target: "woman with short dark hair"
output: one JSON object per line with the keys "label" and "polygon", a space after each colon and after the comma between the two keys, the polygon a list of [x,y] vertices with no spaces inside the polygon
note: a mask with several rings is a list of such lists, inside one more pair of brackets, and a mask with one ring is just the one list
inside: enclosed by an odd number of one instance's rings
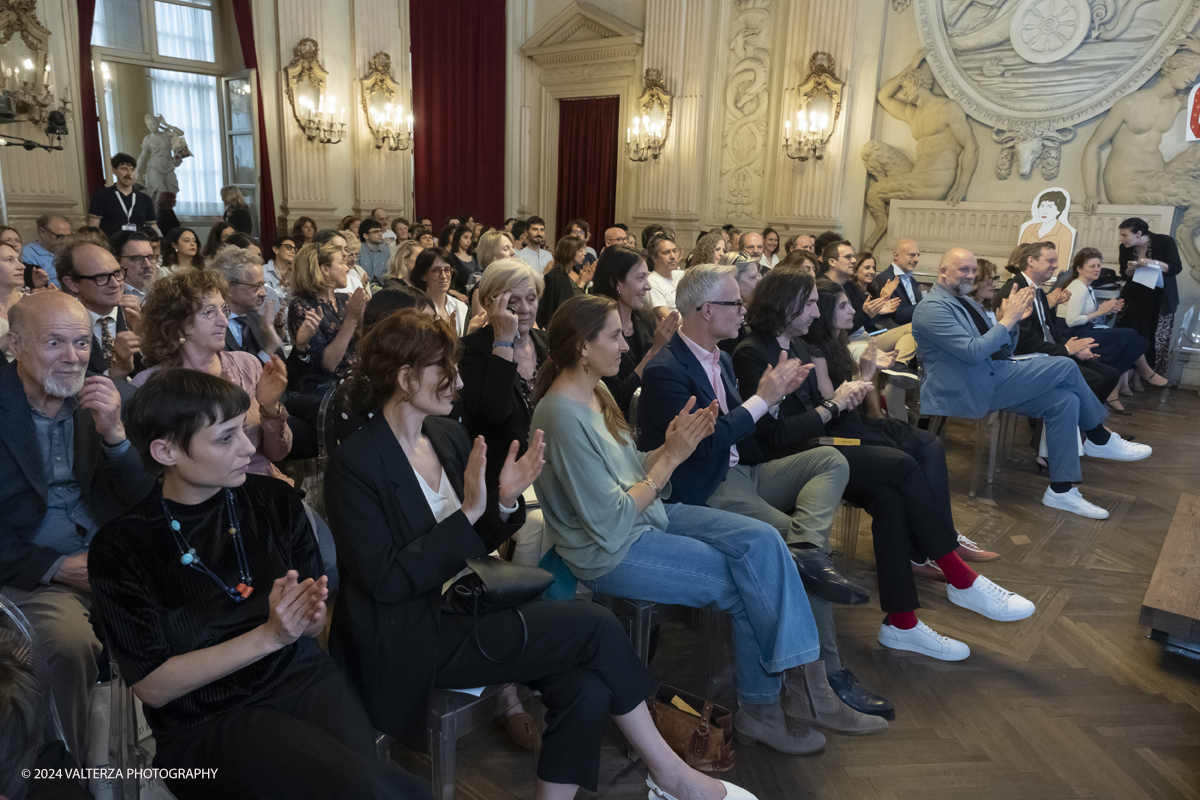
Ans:
{"label": "woman with short dark hair", "polygon": [[545,287],[538,309],[537,324],[544,329],[548,326],[553,314],[561,304],[571,297],[584,293],[587,284],[594,274],[595,266],[586,266],[586,242],[581,238],[569,235],[560,238],[555,247],[551,265],[544,275]]}
{"label": "woman with short dark hair", "polygon": [[[1132,329],[1149,342],[1145,354],[1148,365],[1159,375],[1165,375],[1175,312],[1179,304],[1179,295],[1176,277],[1182,270],[1182,264],[1175,241],[1170,235],[1151,232],[1145,220],[1138,218],[1128,218],[1119,224],[1120,246],[1118,260],[1126,283],[1121,293],[1124,309],[1116,324],[1120,327]],[[1149,288],[1131,279],[1138,268],[1154,269],[1155,286]],[[1130,383],[1135,391],[1142,391],[1142,381],[1135,379]]]}
{"label": "woman with short dark hair", "polygon": [[469,320],[468,308],[465,303],[450,293],[454,270],[450,263],[450,255],[441,247],[431,247],[423,250],[417,255],[414,265],[408,276],[409,283],[427,294],[433,302],[439,318],[448,321],[460,335],[464,332]]}

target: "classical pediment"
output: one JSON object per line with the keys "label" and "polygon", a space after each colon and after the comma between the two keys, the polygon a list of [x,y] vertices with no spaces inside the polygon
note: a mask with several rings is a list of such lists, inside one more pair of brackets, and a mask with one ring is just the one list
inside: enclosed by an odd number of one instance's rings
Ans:
{"label": "classical pediment", "polygon": [[589,3],[576,1],[568,6],[529,38],[521,48],[522,52],[541,64],[629,56],[637,53],[643,43],[643,31]]}

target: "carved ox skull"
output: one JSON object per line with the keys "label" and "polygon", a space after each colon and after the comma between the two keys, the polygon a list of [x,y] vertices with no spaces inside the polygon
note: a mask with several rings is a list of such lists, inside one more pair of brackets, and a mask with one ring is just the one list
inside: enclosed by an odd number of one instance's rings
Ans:
{"label": "carved ox skull", "polygon": [[1042,177],[1047,180],[1057,179],[1061,158],[1061,145],[1075,138],[1074,128],[1058,129],[1021,129],[1009,131],[998,129],[993,131],[993,140],[1003,147],[995,171],[997,179],[1004,180],[1010,177],[1014,160],[1018,162],[1020,177],[1029,177],[1035,164],[1040,161]]}

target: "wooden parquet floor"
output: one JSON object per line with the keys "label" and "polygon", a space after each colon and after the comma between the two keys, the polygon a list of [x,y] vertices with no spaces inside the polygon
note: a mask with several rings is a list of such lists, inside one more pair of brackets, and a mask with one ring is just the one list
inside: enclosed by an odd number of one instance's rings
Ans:
{"label": "wooden parquet floor", "polygon": [[[1110,417],[1109,426],[1155,448],[1152,458],[1131,464],[1084,459],[1084,495],[1111,511],[1108,521],[1093,521],[1048,509],[1039,502],[1048,478],[1036,474],[1023,421],[1011,457],[975,500],[966,496],[974,445],[970,427],[952,423],[947,435],[956,522],[961,531],[1004,557],[978,571],[1037,603],[1037,614],[1018,623],[994,623],[948,603],[943,583],[919,579],[923,620],[940,633],[967,641],[973,652],[967,661],[952,664],[884,649],[875,641],[882,614],[877,604],[837,609],[843,659],[867,685],[893,699],[898,711],[889,732],[864,738],[830,736],[823,755],[791,758],[760,747],[739,749],[739,765],[726,777],[768,800],[787,798],[988,800],[1038,798],[1200,798],[1200,663],[1165,653],[1137,623],[1141,602],[1181,492],[1200,493],[1200,396],[1177,390],[1163,406],[1157,392],[1139,395],[1127,403],[1134,417]],[[460,740],[458,797],[494,800],[534,797],[533,758],[514,747],[500,729],[487,728]],[[579,797],[644,798],[644,767],[625,759],[618,734],[611,732],[604,750],[600,792]],[[654,668],[660,679],[685,683],[692,635],[680,623],[664,623]],[[868,517],[864,513],[854,574],[869,586],[874,584]],[[715,682],[717,698],[732,705],[732,670],[727,648],[724,669]],[[408,754],[404,762],[420,773],[421,760]]]}

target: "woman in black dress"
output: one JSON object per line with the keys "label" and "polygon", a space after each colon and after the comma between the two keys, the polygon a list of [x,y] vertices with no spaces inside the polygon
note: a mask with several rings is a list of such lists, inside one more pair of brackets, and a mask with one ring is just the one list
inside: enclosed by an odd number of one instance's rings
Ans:
{"label": "woman in black dress", "polygon": [[603,379],[624,415],[628,418],[630,402],[634,393],[641,385],[642,371],[649,362],[670,340],[681,324],[679,312],[672,312],[657,323],[652,312],[645,308],[645,298],[650,289],[649,270],[642,252],[626,246],[613,246],[605,249],[598,259],[591,293],[607,296],[617,301],[623,336],[630,349],[622,354],[620,370],[617,375]]}
{"label": "woman in black dress", "polygon": [[[309,394],[322,394],[346,375],[356,359],[355,340],[369,296],[360,286],[351,296],[335,291],[346,286],[348,270],[345,260],[345,239],[335,235],[322,244],[313,243],[302,246],[296,256],[292,270],[293,297],[288,309],[288,325],[290,336],[298,343],[289,357],[289,387],[294,391]],[[306,318],[318,320],[316,330],[302,349],[298,334]]]}
{"label": "woman in black dress", "polygon": [[372,724],[341,670],[316,642],[326,620],[327,581],[315,537],[298,494],[284,481],[245,472],[255,448],[242,431],[250,399],[245,391],[219,377],[194,370],[172,369],[155,374],[136,394],[127,411],[128,438],[148,467],[162,473],[162,481],[148,496],[97,532],[88,558],[89,577],[111,655],[142,704],[156,739],[155,767],[211,771],[198,777],[166,780],[169,788],[180,800],[214,797],[430,798],[429,788],[413,777],[376,759]]}
{"label": "woman in black dress", "polygon": [[[1116,325],[1133,329],[1146,339],[1149,344],[1146,354],[1147,363],[1160,375],[1164,375],[1168,367],[1167,362],[1175,311],[1180,303],[1176,277],[1183,269],[1176,243],[1170,235],[1150,232],[1147,222],[1139,218],[1129,218],[1119,224],[1120,244],[1118,260],[1126,282],[1121,294],[1125,307]],[[1154,288],[1133,281],[1134,272],[1140,267],[1149,267],[1157,272]],[[1138,390],[1141,383],[1135,378],[1132,385]]]}
{"label": "woman in black dress", "polygon": [[584,293],[587,282],[591,280],[590,272],[594,272],[594,267],[589,269],[585,264],[586,254],[586,241],[574,236],[563,236],[556,245],[553,260],[549,269],[544,276],[545,288],[539,307],[537,321],[540,328],[547,329],[554,313],[561,304],[572,297]]}

